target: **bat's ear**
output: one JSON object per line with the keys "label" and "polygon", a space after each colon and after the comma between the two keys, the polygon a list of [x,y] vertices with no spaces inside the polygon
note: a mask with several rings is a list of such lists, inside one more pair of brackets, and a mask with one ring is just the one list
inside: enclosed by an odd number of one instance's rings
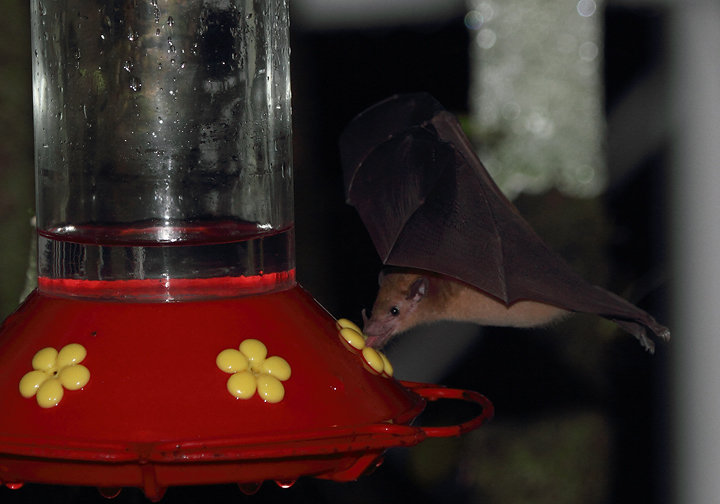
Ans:
{"label": "bat's ear", "polygon": [[417,301],[421,298],[426,294],[429,283],[427,278],[422,277],[415,280],[411,285],[407,297],[408,300],[412,299]]}

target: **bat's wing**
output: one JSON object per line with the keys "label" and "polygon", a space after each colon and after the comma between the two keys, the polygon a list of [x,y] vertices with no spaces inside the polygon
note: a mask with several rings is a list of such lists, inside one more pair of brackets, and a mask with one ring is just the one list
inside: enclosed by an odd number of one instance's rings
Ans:
{"label": "bat's wing", "polygon": [[440,140],[431,120],[446,111],[428,94],[394,96],[361,113],[344,131],[340,139],[347,202],[357,209],[382,259],[385,264],[426,269],[453,276],[474,285],[507,302],[502,256],[502,245],[491,209],[483,195],[485,188],[471,170],[457,170],[456,165],[464,162],[454,144]]}
{"label": "bat's wing", "polygon": [[405,132],[409,129],[426,123],[432,119],[436,114],[444,109],[433,97],[426,93],[396,95],[378,103],[355,117],[342,133],[340,139],[340,144],[345,185],[346,196],[360,165],[371,152],[381,144],[396,135]]}
{"label": "bat's wing", "polygon": [[522,300],[540,301],[570,310],[593,313],[612,319],[637,337],[646,348],[652,349],[652,342],[644,335],[646,326],[665,339],[670,333],[644,311],[609,292],[586,282],[553,250],[538,237],[496,185],[478,158],[455,117],[428,94],[395,95],[358,115],[343,133],[340,140],[347,202],[356,207],[384,263],[388,265],[418,268],[445,274],[472,285],[509,304]]}

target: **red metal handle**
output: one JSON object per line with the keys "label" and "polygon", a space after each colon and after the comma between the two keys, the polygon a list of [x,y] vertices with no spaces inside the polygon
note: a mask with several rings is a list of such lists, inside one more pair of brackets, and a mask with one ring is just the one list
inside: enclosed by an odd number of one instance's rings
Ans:
{"label": "red metal handle", "polygon": [[477,392],[459,389],[446,388],[441,386],[414,382],[410,382],[400,381],[402,385],[429,401],[434,401],[440,399],[457,399],[477,403],[484,409],[480,415],[468,421],[458,425],[439,427],[416,427],[424,432],[429,437],[443,437],[458,436],[475,429],[491,419],[494,414],[494,408],[491,402],[485,397]]}

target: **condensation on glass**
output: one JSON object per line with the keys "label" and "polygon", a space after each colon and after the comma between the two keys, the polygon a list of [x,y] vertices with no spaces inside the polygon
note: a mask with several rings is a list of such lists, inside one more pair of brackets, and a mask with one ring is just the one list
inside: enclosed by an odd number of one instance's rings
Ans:
{"label": "condensation on glass", "polygon": [[[236,287],[212,292],[235,295],[287,288],[294,283],[293,219],[288,18],[287,1],[209,0],[33,0],[33,76],[40,289],[68,295],[86,295],[94,281],[113,285],[113,298],[156,298],[164,300],[204,297],[201,280],[264,277],[264,281],[233,283]],[[143,294],[143,282],[168,284],[162,294]],[[128,292],[123,286],[136,285]]]}

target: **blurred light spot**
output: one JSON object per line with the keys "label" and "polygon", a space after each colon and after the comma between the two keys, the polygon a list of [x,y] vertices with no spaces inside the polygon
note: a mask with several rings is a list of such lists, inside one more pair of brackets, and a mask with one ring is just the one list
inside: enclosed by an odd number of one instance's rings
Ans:
{"label": "blurred light spot", "polygon": [[484,19],[481,13],[477,11],[470,11],[465,16],[464,20],[466,27],[472,30],[477,30],[482,26]]}
{"label": "blurred light spot", "polygon": [[520,107],[517,103],[513,102],[508,102],[503,106],[502,110],[502,114],[505,119],[512,120],[516,119],[520,114]]}
{"label": "blurred light spot", "polygon": [[555,129],[553,122],[542,114],[535,112],[528,117],[525,122],[525,128],[538,137],[545,139],[550,138],[554,135]]}
{"label": "blurred light spot", "polygon": [[565,194],[581,197],[594,197],[603,189],[607,180],[602,139],[604,126],[601,79],[602,39],[602,16],[597,13],[602,5],[598,0],[575,0],[568,5],[568,0],[467,0],[465,13],[477,10],[483,17],[482,27],[474,32],[476,45],[472,44],[473,71],[471,115],[478,125],[477,138],[481,158],[503,192],[511,198],[521,192],[533,193],[555,187]]}
{"label": "blurred light spot", "polygon": [[483,1],[474,9],[479,12],[483,17],[486,22],[491,20],[493,18],[494,12],[493,8],[490,2],[486,1]]}
{"label": "blurred light spot", "polygon": [[577,9],[579,14],[584,17],[590,17],[595,13],[596,9],[596,3],[592,0],[580,0],[577,5]]}
{"label": "blurred light spot", "polygon": [[479,31],[476,38],[476,42],[478,46],[484,49],[488,49],[494,46],[496,42],[497,38],[496,33],[492,30],[486,28]]}
{"label": "blurred light spot", "polygon": [[579,49],[579,54],[580,58],[586,61],[592,61],[597,57],[599,52],[598,48],[596,44],[588,41],[582,44]]}
{"label": "blurred light spot", "polygon": [[595,176],[595,172],[594,168],[589,165],[584,164],[577,167],[575,174],[577,181],[583,184],[588,184],[593,180]]}

